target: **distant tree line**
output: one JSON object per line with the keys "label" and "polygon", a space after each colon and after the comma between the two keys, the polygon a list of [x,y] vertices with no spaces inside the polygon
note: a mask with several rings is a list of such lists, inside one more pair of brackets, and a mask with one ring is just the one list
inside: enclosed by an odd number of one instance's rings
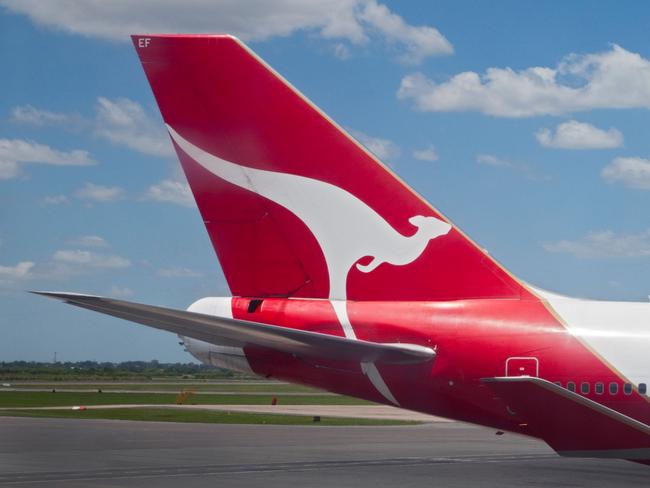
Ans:
{"label": "distant tree line", "polygon": [[226,370],[203,364],[189,363],[162,363],[156,360],[149,361],[127,361],[118,363],[89,361],[47,363],[43,362],[26,361],[0,362],[0,380],[43,380],[47,381],[68,380],[91,380],[95,379],[108,380],[120,380],[131,379],[135,380],[166,379],[216,379],[239,378],[243,375]]}

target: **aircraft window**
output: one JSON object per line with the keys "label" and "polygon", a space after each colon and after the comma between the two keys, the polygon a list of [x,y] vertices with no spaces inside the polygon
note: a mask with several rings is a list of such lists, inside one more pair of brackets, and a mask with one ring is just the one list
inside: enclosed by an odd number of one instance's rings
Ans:
{"label": "aircraft window", "polygon": [[574,382],[568,382],[567,385],[567,389],[572,392],[575,392],[576,390],[576,386]]}
{"label": "aircraft window", "polygon": [[587,382],[582,382],[580,386],[581,392],[583,394],[589,394],[590,392],[590,384]]}
{"label": "aircraft window", "polygon": [[647,391],[647,387],[645,383],[640,383],[638,386],[638,392],[645,395]]}
{"label": "aircraft window", "polygon": [[625,383],[624,386],[624,392],[626,395],[630,395],[632,392],[633,391],[632,386],[630,383]]}
{"label": "aircraft window", "polygon": [[618,384],[614,382],[613,382],[609,384],[609,393],[612,395],[616,395],[618,392]]}
{"label": "aircraft window", "polygon": [[597,382],[595,385],[595,393],[599,395],[603,394],[604,392],[604,384],[601,382]]}
{"label": "aircraft window", "polygon": [[554,381],[554,384],[560,387],[562,386],[562,383],[560,381],[556,381],[555,383]]}

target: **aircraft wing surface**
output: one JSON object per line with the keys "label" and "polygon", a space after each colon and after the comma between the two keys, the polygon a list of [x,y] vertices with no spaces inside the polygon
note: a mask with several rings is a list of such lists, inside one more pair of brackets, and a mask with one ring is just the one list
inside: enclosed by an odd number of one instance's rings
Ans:
{"label": "aircraft wing surface", "polygon": [[543,439],[562,456],[577,457],[622,458],[642,462],[650,461],[650,426],[600,404],[584,396],[571,391],[541,378],[527,376],[486,378],[482,380],[491,390],[507,404],[509,411],[519,419],[524,433],[529,433]]}
{"label": "aircraft wing surface", "polygon": [[71,293],[38,291],[33,293],[61,300],[69,304],[84,308],[217,345],[229,345],[241,347],[256,346],[306,357],[322,358],[360,362],[376,362],[388,364],[402,364],[424,362],[435,358],[435,351],[426,347],[410,344],[385,344],[284,327],[190,312],[97,296]]}

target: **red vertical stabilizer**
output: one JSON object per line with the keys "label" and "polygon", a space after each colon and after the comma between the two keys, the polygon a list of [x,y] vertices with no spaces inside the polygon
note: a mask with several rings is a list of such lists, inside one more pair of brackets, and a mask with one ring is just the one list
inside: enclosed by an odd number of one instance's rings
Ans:
{"label": "red vertical stabilizer", "polygon": [[376,158],[238,40],[228,35],[137,35],[133,40],[233,295],[266,297],[275,296],[363,300],[441,300],[495,297],[519,297],[526,294],[525,288],[428,204]]}

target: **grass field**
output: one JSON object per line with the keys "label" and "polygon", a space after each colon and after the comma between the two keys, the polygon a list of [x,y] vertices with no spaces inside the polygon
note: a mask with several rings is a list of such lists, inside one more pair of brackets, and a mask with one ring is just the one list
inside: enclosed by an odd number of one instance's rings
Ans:
{"label": "grass field", "polygon": [[[88,405],[148,404],[164,405],[177,403],[178,394],[172,393],[161,393],[71,392],[25,391],[0,391],[0,407],[8,408]],[[271,404],[273,395],[223,395],[206,393],[198,395],[192,395],[181,403],[206,405],[223,404],[266,405]],[[367,405],[372,403],[344,396],[319,394],[296,396],[286,395],[275,395],[280,405]]]}
{"label": "grass field", "polygon": [[189,410],[170,408],[136,408],[110,409],[102,409],[78,411],[64,410],[0,410],[0,416],[37,417],[56,418],[134,420],[143,421],[192,422],[197,423],[248,424],[299,425],[347,426],[354,425],[409,425],[419,423],[412,421],[323,417],[320,422],[314,422],[311,416],[286,415],[196,410]]}
{"label": "grass field", "polygon": [[45,383],[23,382],[10,382],[12,388],[27,389],[57,389],[61,390],[70,389],[80,389],[109,391],[114,390],[143,391],[161,391],[178,392],[184,389],[190,389],[199,392],[215,392],[268,393],[272,394],[287,393],[321,393],[320,390],[299,385],[269,381],[264,383],[252,381],[248,382],[241,381],[225,382],[161,382],[142,382],[128,383],[116,382],[112,383],[84,382]]}

